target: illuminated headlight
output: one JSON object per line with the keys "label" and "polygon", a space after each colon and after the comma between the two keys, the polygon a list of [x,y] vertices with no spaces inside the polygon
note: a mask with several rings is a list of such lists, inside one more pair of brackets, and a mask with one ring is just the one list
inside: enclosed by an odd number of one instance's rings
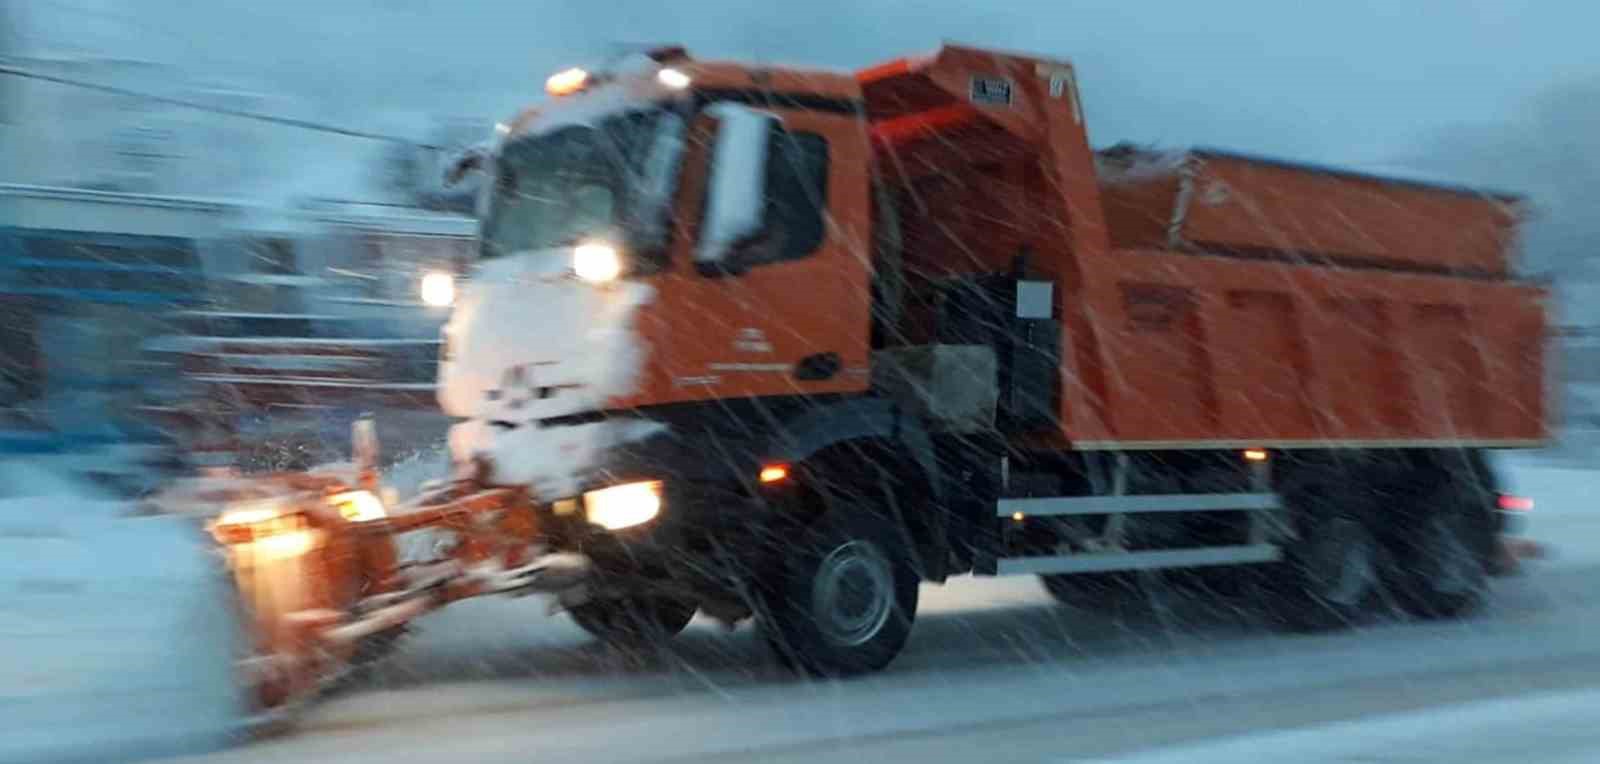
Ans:
{"label": "illuminated headlight", "polygon": [[365,522],[386,518],[386,511],[381,499],[370,491],[357,490],[335,494],[329,498],[329,503],[338,509],[342,517],[351,522]]}
{"label": "illuminated headlight", "polygon": [[676,90],[681,90],[686,88],[691,84],[691,80],[690,76],[680,70],[668,67],[658,70],[657,75],[658,81],[669,88]]}
{"label": "illuminated headlight", "polygon": [[585,493],[583,498],[587,521],[612,531],[638,525],[649,521],[659,514],[662,502],[662,484],[658,480],[625,484]]}
{"label": "illuminated headlight", "polygon": [[455,300],[455,288],[454,277],[449,273],[441,271],[430,271],[423,276],[420,283],[420,297],[425,304],[437,307],[449,307]]}
{"label": "illuminated headlight", "polygon": [[577,245],[574,249],[572,266],[573,272],[580,279],[593,283],[605,283],[615,280],[620,276],[622,269],[621,257],[615,247],[602,242],[586,242]]}

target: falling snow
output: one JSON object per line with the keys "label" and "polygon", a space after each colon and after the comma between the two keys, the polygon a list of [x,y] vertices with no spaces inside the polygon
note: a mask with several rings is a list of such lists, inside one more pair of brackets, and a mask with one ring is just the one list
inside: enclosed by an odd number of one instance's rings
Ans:
{"label": "falling snow", "polygon": [[[1600,323],[1594,322],[1597,69],[1575,51],[1595,19],[1524,9],[1270,11],[1017,8],[807,6],[813,21],[706,0],[621,13],[608,6],[431,9],[416,1],[193,10],[162,0],[134,15],[100,0],[0,6],[0,236],[0,764],[42,761],[862,761],[1598,761],[1600,520],[1591,512],[1600,466]],[[472,598],[418,618],[387,658],[345,677],[264,740],[234,673],[245,648],[233,585],[205,525],[221,511],[215,491],[261,491],[260,472],[356,478],[350,423],[375,413],[386,509],[397,518],[454,478],[554,503],[606,483],[641,453],[673,467],[647,511],[698,519],[669,529],[673,555],[651,557],[650,530],[600,536],[570,524],[530,545],[514,536],[519,510],[481,516],[506,525],[457,547],[459,522],[396,539],[394,579],[429,595],[482,584],[516,596]],[[1285,565],[1054,576],[967,575],[987,565],[1083,564],[1193,545],[1227,556],[1270,547]],[[1435,509],[1513,497],[1517,570],[1491,579],[1472,534]],[[1105,513],[1084,502],[1198,494],[1285,502],[1287,521],[1256,513]],[[896,81],[940,62],[925,46],[940,37],[1075,61],[1070,94],[1050,70],[983,54],[938,80]],[[748,83],[712,62],[686,90],[623,38],[682,38],[696,55],[749,62]],[[870,652],[915,616],[879,671],[846,680],[812,678],[829,643]],[[537,243],[497,249],[478,223],[509,198],[527,204]],[[1320,460],[1276,448],[1251,469],[1241,448],[1329,438],[1360,445]],[[623,593],[658,620],[643,647],[605,614]],[[562,98],[541,93],[546,72],[589,61],[594,85]],[[559,138],[566,148],[508,173],[501,152]],[[578,245],[614,250],[617,278],[573,267]],[[450,308],[419,302],[420,276],[455,278]],[[889,601],[864,642],[828,637],[873,606]],[[433,176],[466,151],[483,164],[458,186]],[[1025,310],[1012,275],[1050,283],[1049,297]],[[526,582],[600,566],[618,568],[544,590]],[[1530,287],[1552,279],[1548,326],[1535,319]],[[293,604],[315,588],[297,579],[261,599]],[[1399,181],[1256,158],[1298,156]],[[919,55],[857,79],[861,65],[908,51]],[[1406,462],[1412,437],[1453,446]],[[1172,445],[1221,433],[1230,439],[1205,453]],[[700,87],[734,98],[694,116]],[[873,123],[836,133],[860,99]],[[793,404],[821,389],[831,419]],[[530,557],[483,556],[508,538]],[[1229,144],[1245,155],[1163,146]],[[1068,131],[1045,147],[1037,123]]]}

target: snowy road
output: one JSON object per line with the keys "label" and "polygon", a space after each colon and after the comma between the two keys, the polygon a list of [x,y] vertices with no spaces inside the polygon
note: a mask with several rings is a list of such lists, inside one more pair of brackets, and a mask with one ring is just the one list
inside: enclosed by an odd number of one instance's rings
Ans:
{"label": "snowy road", "polygon": [[1590,473],[1521,466],[1509,473],[1514,489],[1539,498],[1529,535],[1555,546],[1556,557],[1533,565],[1522,577],[1499,581],[1491,607],[1469,621],[1434,624],[1400,623],[1384,618],[1341,635],[1293,636],[1272,633],[1238,615],[1183,605],[1136,623],[1118,624],[1053,606],[1032,579],[962,580],[927,589],[909,650],[883,675],[845,684],[803,683],[772,667],[749,629],[726,634],[710,623],[693,626],[662,665],[644,669],[618,667],[563,618],[545,618],[538,600],[467,602],[432,617],[375,681],[331,699],[311,714],[297,734],[188,762],[584,761],[1052,761],[1499,761],[1600,761],[1600,593],[1600,514],[1590,513]]}

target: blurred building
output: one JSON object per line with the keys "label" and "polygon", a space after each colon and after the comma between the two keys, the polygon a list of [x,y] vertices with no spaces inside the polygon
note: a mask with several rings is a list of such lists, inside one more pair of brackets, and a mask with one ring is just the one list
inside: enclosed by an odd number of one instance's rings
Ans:
{"label": "blurred building", "polygon": [[[160,439],[168,422],[151,423],[150,412],[193,409],[176,403],[199,382],[235,408],[256,393],[315,409],[317,385],[332,379],[357,388],[392,382],[419,389],[431,381],[431,348],[444,314],[416,301],[417,275],[471,253],[470,196],[441,187],[437,180],[446,140],[465,144],[487,132],[475,120],[416,119],[411,133],[381,140],[310,126],[292,100],[167,64],[98,55],[95,51],[39,44],[31,32],[47,6],[0,6],[0,140],[0,451],[67,448]],[[353,369],[310,358],[305,350],[330,340],[347,342],[369,355]],[[384,349],[404,349],[405,363],[382,357]]]}

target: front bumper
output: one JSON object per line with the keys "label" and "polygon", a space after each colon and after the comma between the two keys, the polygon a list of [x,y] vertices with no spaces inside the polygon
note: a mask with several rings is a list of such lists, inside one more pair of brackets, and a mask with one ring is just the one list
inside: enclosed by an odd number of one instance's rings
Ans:
{"label": "front bumper", "polygon": [[[795,487],[787,483],[763,484],[758,480],[761,460],[737,442],[692,443],[666,432],[607,450],[599,468],[582,480],[579,494],[541,507],[553,550],[580,554],[592,561],[597,579],[628,578],[636,585],[664,585],[697,589],[725,589],[739,578],[771,566],[772,551],[787,533],[794,514],[783,511]],[[583,506],[582,493],[638,481],[660,481],[662,507],[653,519],[635,526],[610,530],[589,523]]]}

